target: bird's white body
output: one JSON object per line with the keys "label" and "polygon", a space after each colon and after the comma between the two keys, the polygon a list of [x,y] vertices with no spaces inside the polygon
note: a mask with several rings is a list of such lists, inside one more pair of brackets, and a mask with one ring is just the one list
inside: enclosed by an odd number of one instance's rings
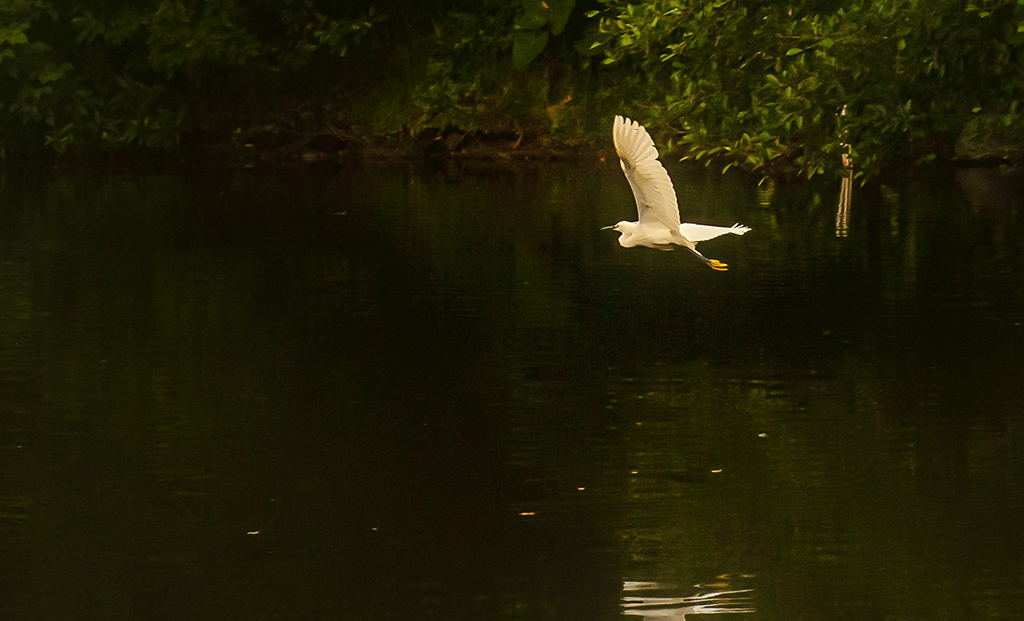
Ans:
{"label": "bird's white body", "polygon": [[619,244],[626,248],[641,246],[667,250],[683,246],[715,270],[725,271],[726,264],[705,257],[696,250],[696,244],[728,233],[742,235],[749,231],[749,227],[737,224],[729,227],[687,223],[681,223],[675,191],[667,172],[658,159],[658,154],[653,141],[644,127],[636,122],[616,115],[613,125],[613,140],[622,169],[631,187],[637,203],[638,222],[623,221],[606,228],[620,232]]}

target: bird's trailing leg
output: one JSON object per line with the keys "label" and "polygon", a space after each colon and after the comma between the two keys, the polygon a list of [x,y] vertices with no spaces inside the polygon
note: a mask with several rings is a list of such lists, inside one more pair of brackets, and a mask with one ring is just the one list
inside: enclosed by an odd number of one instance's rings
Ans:
{"label": "bird's trailing leg", "polygon": [[710,267],[717,271],[727,271],[728,268],[727,264],[714,259],[707,258],[695,249],[688,246],[683,246]]}

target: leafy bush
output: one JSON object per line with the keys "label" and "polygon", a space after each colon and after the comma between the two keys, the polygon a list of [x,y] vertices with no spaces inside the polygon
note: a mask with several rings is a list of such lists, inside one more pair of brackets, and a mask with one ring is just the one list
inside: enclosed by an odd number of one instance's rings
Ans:
{"label": "leafy bush", "polygon": [[[626,112],[669,138],[666,147],[683,157],[768,172],[785,171],[811,176],[842,166],[843,156],[851,156],[860,173],[875,172],[884,164],[951,155],[958,136],[963,135],[961,154],[1019,154],[1024,86],[1024,0],[785,0],[781,2],[716,0],[450,0],[441,12],[434,4],[381,0],[138,0],[95,0],[85,5],[53,0],[0,1],[0,148],[48,145],[59,152],[82,148],[166,148],[185,142],[225,142],[243,126],[273,126],[296,133],[330,130],[376,136],[416,136],[421,133],[478,132],[607,142],[608,119]],[[1001,141],[997,150],[983,143],[987,136]]]}
{"label": "leafy bush", "polygon": [[[347,54],[349,44],[358,44],[366,32],[384,19],[370,8],[358,15],[330,17],[318,11],[314,3],[301,0],[284,0],[269,8],[259,1],[225,0],[161,0],[153,2],[95,2],[89,10],[45,0],[7,0],[0,4],[0,144],[46,144],[61,152],[81,145],[114,148],[172,146],[179,143],[183,132],[207,122],[197,115],[221,114],[229,123],[297,82],[279,76],[291,76],[315,66],[329,66]],[[308,94],[319,81],[311,78],[303,86]],[[220,113],[226,100],[233,106]]]}
{"label": "leafy bush", "polygon": [[874,170],[885,160],[925,156],[940,151],[948,152],[959,131],[977,113],[1004,110],[1020,99],[1024,85],[1020,65],[1009,62],[1021,52],[1022,4],[990,1],[987,10],[956,0],[923,3],[911,0],[837,2],[800,0],[778,3],[749,3],[732,0],[649,0],[637,5],[624,0],[604,0],[606,10],[592,14],[602,21],[595,43],[607,54],[605,62],[644,74],[650,87],[649,117],[678,134],[675,145],[686,157],[724,156],[729,162],[763,170],[791,168],[810,176],[834,167],[847,149],[860,169]]}

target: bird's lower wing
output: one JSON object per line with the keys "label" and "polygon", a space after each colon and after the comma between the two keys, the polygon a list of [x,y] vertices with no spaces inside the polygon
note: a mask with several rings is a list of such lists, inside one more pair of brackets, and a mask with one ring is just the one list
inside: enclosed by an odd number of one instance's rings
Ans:
{"label": "bird's lower wing", "polygon": [[650,136],[644,127],[635,122],[616,115],[613,125],[613,138],[615,147],[621,166],[634,194],[638,208],[638,219],[641,224],[658,222],[671,230],[677,229],[680,222],[676,195],[669,175],[658,159],[658,153]]}
{"label": "bird's lower wing", "polygon": [[723,227],[710,225],[687,223],[679,224],[680,233],[688,240],[695,243],[712,239],[728,233],[742,235],[751,230],[750,228],[739,224],[735,224],[731,227]]}

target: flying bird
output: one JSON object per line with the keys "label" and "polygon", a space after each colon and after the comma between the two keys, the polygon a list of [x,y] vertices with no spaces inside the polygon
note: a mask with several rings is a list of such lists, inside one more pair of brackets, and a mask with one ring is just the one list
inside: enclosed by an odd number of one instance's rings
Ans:
{"label": "flying bird", "polygon": [[739,224],[728,227],[688,223],[681,223],[676,195],[669,175],[658,159],[658,154],[653,141],[644,127],[635,121],[616,115],[613,124],[613,140],[621,166],[636,199],[638,214],[638,222],[621,221],[601,230],[614,230],[620,233],[619,244],[626,248],[641,246],[671,251],[677,246],[684,247],[710,267],[719,271],[727,271],[727,264],[706,257],[696,250],[696,243],[715,238],[727,233],[742,235],[752,229]]}

